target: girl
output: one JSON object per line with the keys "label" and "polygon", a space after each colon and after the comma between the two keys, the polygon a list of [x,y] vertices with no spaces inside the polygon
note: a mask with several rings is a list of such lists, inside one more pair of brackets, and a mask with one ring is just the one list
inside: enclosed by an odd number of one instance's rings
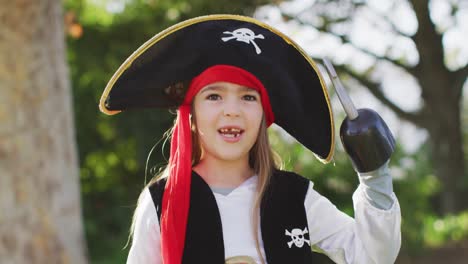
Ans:
{"label": "girl", "polygon": [[324,162],[331,161],[334,147],[333,118],[326,88],[319,71],[303,50],[287,37],[269,26],[250,18],[231,15],[212,15],[182,22],[160,33],[141,46],[117,71],[107,85],[100,102],[101,111],[110,114],[141,107],[177,107],[177,116],[172,132],[170,158],[163,177],[153,181],[143,190],[134,216],[133,241],[127,263],[312,263],[317,253],[312,252],[311,247],[325,254],[336,263],[394,263],[400,247],[400,212],[398,202],[393,192],[386,160],[373,170],[358,173],[361,183],[354,195],[355,220],[346,215],[313,189],[313,183],[294,173],[279,170],[268,142],[267,127],[274,122],[283,128]]}

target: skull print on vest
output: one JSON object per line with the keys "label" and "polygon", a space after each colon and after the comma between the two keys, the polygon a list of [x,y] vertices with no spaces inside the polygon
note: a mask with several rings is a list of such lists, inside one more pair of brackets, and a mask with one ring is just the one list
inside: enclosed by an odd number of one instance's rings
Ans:
{"label": "skull print on vest", "polygon": [[292,240],[288,242],[287,243],[289,248],[291,248],[293,244],[297,247],[300,248],[302,248],[305,241],[310,247],[310,240],[305,239],[304,235],[308,233],[307,227],[303,230],[302,230],[298,228],[293,229],[290,233],[286,228],[285,232],[285,236],[286,235],[290,236]]}
{"label": "skull print on vest", "polygon": [[230,40],[235,39],[236,41],[240,41],[249,44],[251,43],[255,48],[257,54],[261,54],[261,50],[255,42],[254,39],[264,39],[264,36],[261,34],[255,35],[255,33],[251,30],[247,28],[240,28],[238,29],[237,29],[232,32],[226,31],[222,33],[225,34],[229,34],[233,36],[231,36],[222,38],[223,41],[226,42]]}

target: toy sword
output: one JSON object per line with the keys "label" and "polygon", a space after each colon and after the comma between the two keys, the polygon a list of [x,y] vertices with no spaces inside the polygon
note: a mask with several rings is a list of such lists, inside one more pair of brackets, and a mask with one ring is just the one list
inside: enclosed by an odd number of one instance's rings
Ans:
{"label": "toy sword", "polygon": [[368,172],[376,170],[388,161],[395,148],[395,140],[390,130],[378,113],[373,110],[365,108],[360,109],[356,109],[351,99],[342,84],[333,66],[328,59],[323,59],[325,66],[341,103],[345,111],[347,116],[343,122],[340,129],[340,137],[346,152],[350,157],[354,167],[359,172]]}

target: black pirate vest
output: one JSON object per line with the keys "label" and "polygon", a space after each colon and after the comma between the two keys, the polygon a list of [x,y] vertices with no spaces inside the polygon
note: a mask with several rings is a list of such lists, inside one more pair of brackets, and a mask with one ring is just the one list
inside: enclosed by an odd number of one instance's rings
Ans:
{"label": "black pirate vest", "polygon": [[[307,220],[304,205],[304,201],[309,184],[308,180],[294,173],[276,170],[272,177],[260,207],[261,225],[261,230],[267,262],[271,264],[298,263],[313,263],[313,259],[320,258],[317,253],[312,252],[308,243],[309,239],[307,227]],[[221,264],[225,263],[223,236],[221,219],[215,198],[210,188],[206,183],[197,173],[193,172],[192,176],[189,213],[188,217],[185,244],[182,263],[186,264],[205,263]],[[162,179],[153,184],[149,188],[159,219],[161,216],[161,204],[166,180]]]}

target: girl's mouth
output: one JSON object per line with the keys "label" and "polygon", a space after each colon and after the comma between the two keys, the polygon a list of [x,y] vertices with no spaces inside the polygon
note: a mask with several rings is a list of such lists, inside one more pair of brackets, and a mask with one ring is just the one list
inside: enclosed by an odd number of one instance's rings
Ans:
{"label": "girl's mouth", "polygon": [[218,129],[218,132],[224,137],[230,139],[236,139],[240,137],[244,131],[243,129],[232,127],[224,127],[226,128],[222,128]]}

